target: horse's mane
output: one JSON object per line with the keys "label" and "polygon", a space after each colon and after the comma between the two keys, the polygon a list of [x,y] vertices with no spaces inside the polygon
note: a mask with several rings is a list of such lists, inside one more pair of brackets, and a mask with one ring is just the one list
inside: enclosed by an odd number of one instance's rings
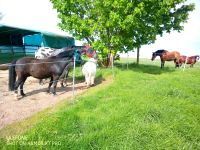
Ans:
{"label": "horse's mane", "polygon": [[[61,52],[58,54],[54,56],[48,57],[51,58],[64,58],[67,57],[65,58],[70,57],[72,58],[73,56],[73,54],[69,54],[69,51],[65,51]],[[73,53],[75,52],[70,52]]]}
{"label": "horse's mane", "polygon": [[69,60],[72,58],[70,57],[62,57],[52,56],[44,59],[53,60],[64,60],[62,59],[66,60],[64,59]]}
{"label": "horse's mane", "polygon": [[71,46],[71,49],[83,49],[87,47],[85,46],[77,46],[73,45],[75,46]]}
{"label": "horse's mane", "polygon": [[80,51],[86,48],[85,46],[71,46],[69,47],[63,47],[62,49],[66,51],[73,51],[77,50]]}
{"label": "horse's mane", "polygon": [[161,54],[169,51],[162,49],[161,49],[154,52],[157,54]]}
{"label": "horse's mane", "polygon": [[195,56],[191,56],[188,58],[193,58],[199,60],[200,55],[199,57],[199,55],[193,55]]}

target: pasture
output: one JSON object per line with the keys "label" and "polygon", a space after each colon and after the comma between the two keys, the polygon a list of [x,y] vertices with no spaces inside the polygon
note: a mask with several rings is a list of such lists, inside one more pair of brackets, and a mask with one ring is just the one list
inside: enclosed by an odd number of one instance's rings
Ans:
{"label": "pasture", "polygon": [[144,59],[140,61],[140,66],[130,62],[134,60],[129,60],[128,66],[126,60],[122,60],[116,63],[113,71],[110,69],[98,69],[97,72],[98,79],[106,78],[109,82],[106,84],[100,84],[94,87],[90,88],[85,92],[77,97],[74,101],[62,101],[52,107],[42,111],[27,119],[19,122],[14,123],[0,130],[0,149],[92,149],[149,149],[199,149],[200,145],[200,63],[194,64],[194,68],[179,69],[175,69],[173,62],[166,62],[164,69],[160,70],[160,61],[152,61]]}

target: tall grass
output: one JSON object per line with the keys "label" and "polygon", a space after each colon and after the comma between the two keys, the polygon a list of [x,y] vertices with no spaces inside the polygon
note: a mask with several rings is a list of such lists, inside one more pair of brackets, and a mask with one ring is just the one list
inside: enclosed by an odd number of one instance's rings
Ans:
{"label": "tall grass", "polygon": [[[180,69],[176,69],[169,63],[166,64],[166,68],[161,71],[159,61],[151,62],[144,60],[139,66],[129,62],[128,67],[126,62],[116,64],[114,68],[114,77],[113,82],[106,86],[97,86],[91,89],[86,93],[77,97],[75,103],[63,103],[59,105],[52,111],[47,111],[44,117],[39,117],[35,124],[30,121],[30,127],[26,130],[14,136],[10,134],[1,138],[0,146],[4,149],[94,149],[143,149],[199,149],[200,145],[200,80],[199,76],[200,72],[200,66],[198,63],[194,68]],[[109,75],[113,72],[108,69],[100,69],[98,75],[99,79]],[[17,125],[9,128],[11,131]]]}

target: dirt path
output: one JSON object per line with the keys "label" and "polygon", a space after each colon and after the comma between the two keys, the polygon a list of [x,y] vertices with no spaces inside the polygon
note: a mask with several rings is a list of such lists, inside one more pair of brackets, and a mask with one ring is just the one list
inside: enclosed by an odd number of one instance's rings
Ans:
{"label": "dirt path", "polygon": [[[0,129],[11,123],[24,119],[46,108],[50,107],[54,105],[60,101],[67,98],[71,99],[73,95],[72,88],[72,83],[68,83],[68,86],[64,88],[61,88],[59,83],[57,89],[57,95],[55,96],[46,93],[47,88],[48,84],[42,85],[42,86],[38,84],[38,80],[30,77],[27,80],[24,85],[24,92],[26,96],[17,100],[16,99],[13,92],[8,91],[8,71],[6,70],[7,71],[0,70]],[[76,95],[85,91],[86,90],[84,83],[79,83],[75,85],[75,93]]]}

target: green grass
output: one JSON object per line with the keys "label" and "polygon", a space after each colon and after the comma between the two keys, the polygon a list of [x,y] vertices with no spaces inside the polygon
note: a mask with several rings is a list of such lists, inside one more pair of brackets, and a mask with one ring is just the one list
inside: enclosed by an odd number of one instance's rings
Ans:
{"label": "green grass", "polygon": [[[82,149],[86,150],[91,149],[111,149],[115,150],[120,149],[139,149],[143,150],[156,149],[200,149],[200,80],[199,76],[200,72],[200,64],[196,64],[194,68],[180,69],[175,69],[173,63],[167,62],[165,68],[161,71],[159,61],[151,62],[146,60],[142,60],[139,66],[133,63],[129,63],[128,68],[126,63],[123,61],[117,63],[114,68],[114,77],[113,82],[105,86],[101,85],[89,89],[89,91],[77,97],[75,103],[70,103],[62,102],[54,107],[26,120],[22,123],[21,128],[27,127],[23,132],[20,128],[15,130],[19,123],[10,126],[0,131],[3,136],[0,142],[0,149]],[[99,69],[98,74],[99,83],[103,78],[111,76],[112,71],[109,69]]]}

